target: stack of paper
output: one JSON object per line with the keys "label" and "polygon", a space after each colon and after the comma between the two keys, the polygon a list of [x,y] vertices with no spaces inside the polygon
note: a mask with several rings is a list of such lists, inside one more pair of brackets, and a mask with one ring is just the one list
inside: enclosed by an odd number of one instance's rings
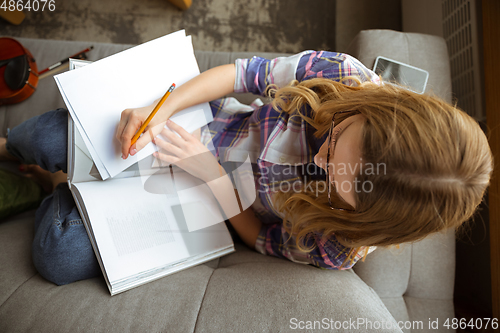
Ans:
{"label": "stack of paper", "polygon": [[[55,76],[56,82],[69,111],[103,180],[113,177],[137,162],[152,154],[155,150],[153,144],[149,144],[136,155],[125,160],[121,159],[121,144],[115,137],[117,126],[123,110],[151,105],[155,99],[161,98],[173,82],[178,87],[200,73],[194,54],[191,37],[184,35],[186,31],[182,30],[151,41],[90,64],[79,69]],[[176,114],[172,119],[190,132],[213,120],[208,103],[203,103]]]}

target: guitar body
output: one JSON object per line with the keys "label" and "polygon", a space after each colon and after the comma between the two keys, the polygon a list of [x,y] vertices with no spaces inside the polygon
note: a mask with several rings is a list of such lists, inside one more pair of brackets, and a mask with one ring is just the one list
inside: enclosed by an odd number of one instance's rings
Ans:
{"label": "guitar body", "polygon": [[38,71],[35,60],[31,53],[16,40],[12,38],[2,37],[0,40],[0,105],[7,104],[12,104],[20,102],[31,96],[36,89],[38,82]]}

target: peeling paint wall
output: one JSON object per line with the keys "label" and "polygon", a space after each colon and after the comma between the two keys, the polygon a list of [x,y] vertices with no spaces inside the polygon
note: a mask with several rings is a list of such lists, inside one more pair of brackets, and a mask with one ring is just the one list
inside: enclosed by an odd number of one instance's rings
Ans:
{"label": "peeling paint wall", "polygon": [[296,0],[194,0],[190,9],[182,12],[165,0],[150,0],[140,1],[124,0],[120,1],[90,0],[55,0],[56,11],[26,12],[26,20],[19,26],[13,26],[4,21],[0,21],[0,34],[23,37],[137,44],[180,29],[186,29],[187,33],[192,35],[195,48],[199,50],[220,51],[263,51],[298,52],[307,49],[335,49],[335,12],[336,4],[334,0],[316,0],[312,1]]}
{"label": "peeling paint wall", "polygon": [[193,36],[193,42],[196,49],[211,51],[266,51],[295,53],[307,49],[319,49],[343,51],[360,30],[379,28],[401,30],[401,0],[194,0],[191,8],[186,11],[179,10],[166,0],[77,0],[54,0],[57,9],[53,12],[25,12],[26,17],[20,26],[14,26],[0,19],[0,34],[17,37],[39,38],[137,44],[182,29]]}

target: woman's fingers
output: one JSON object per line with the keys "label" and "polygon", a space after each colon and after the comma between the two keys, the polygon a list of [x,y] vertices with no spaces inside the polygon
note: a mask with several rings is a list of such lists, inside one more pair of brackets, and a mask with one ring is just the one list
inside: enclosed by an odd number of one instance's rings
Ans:
{"label": "woman's fingers", "polygon": [[[185,131],[182,127],[175,125],[176,129],[176,133],[167,129],[161,133],[167,141],[163,140],[159,137],[155,138],[155,144],[163,150],[154,155],[169,164],[174,164],[190,174],[207,182],[220,177],[219,165],[216,159],[213,155],[211,151],[206,148],[201,142],[196,140],[193,136]],[[178,137],[177,133],[183,135],[183,137]]]}
{"label": "woman's fingers", "polygon": [[183,128],[172,121],[173,120],[168,119],[166,123],[168,127],[176,132],[186,141],[189,141],[194,137],[189,133]]}
{"label": "woman's fingers", "polygon": [[190,146],[190,142],[186,141],[185,139],[181,137],[173,131],[167,128],[164,128],[161,133],[162,136],[170,142],[176,146],[184,150],[189,150]]}
{"label": "woman's fingers", "polygon": [[[157,135],[162,130],[160,129],[152,132],[152,135],[147,136],[143,136],[142,140],[138,141],[132,149],[131,146],[131,140],[145,120],[150,114],[156,104],[143,107],[131,109],[127,109],[122,112],[120,121],[117,127],[116,136],[121,145],[122,158],[127,158],[128,154],[131,153],[135,148],[135,152],[140,150],[150,142],[151,142],[153,137]],[[154,127],[154,124],[158,124],[158,119],[153,119],[150,124],[146,129],[146,131]]]}
{"label": "woman's fingers", "polygon": [[185,157],[184,150],[179,147],[176,145],[169,142],[165,141],[158,137],[156,138],[155,138],[153,142],[159,147],[172,154],[179,158],[181,158]]}
{"label": "woman's fingers", "polygon": [[174,156],[159,152],[156,152],[152,154],[154,155],[154,156],[167,163],[168,164],[174,164],[174,165],[180,161],[180,159]]}
{"label": "woman's fingers", "polygon": [[133,156],[139,151],[145,147],[148,144],[153,141],[156,136],[161,133],[164,128],[165,124],[165,122],[163,122],[159,124],[152,127],[147,128],[146,130],[141,137],[137,140],[135,144],[130,147],[130,151],[129,152],[131,156]]}
{"label": "woman's fingers", "polygon": [[142,124],[141,120],[137,118],[131,118],[121,134],[120,139],[122,149],[122,158],[127,159],[128,155],[132,141],[132,138],[135,134]]}
{"label": "woman's fingers", "polygon": [[126,125],[127,125],[129,116],[133,109],[127,109],[123,111],[122,110],[121,116],[116,132],[116,137],[119,141],[122,133]]}
{"label": "woman's fingers", "polygon": [[119,124],[117,129],[116,136],[119,141],[121,145],[122,158],[126,158],[129,152],[131,144],[131,140],[134,135],[142,124],[142,118],[135,109],[133,110],[126,110],[122,112],[122,116]]}

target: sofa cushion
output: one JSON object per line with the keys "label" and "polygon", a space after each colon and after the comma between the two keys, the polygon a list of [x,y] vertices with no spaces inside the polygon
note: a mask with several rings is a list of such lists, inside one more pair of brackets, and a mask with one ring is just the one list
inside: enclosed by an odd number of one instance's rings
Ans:
{"label": "sofa cushion", "polygon": [[[111,297],[102,277],[77,282],[62,286],[57,286],[43,279],[32,267],[30,246],[33,231],[33,211],[0,223],[0,262],[2,266],[0,281],[0,332],[25,331],[52,331],[56,326],[58,331],[84,331],[105,329],[112,332],[163,331],[186,332],[225,332],[288,331],[299,325],[306,325],[308,321],[331,325],[331,320],[345,323],[362,317],[365,321],[390,323],[394,327],[386,332],[400,332],[396,323],[376,293],[363,282],[352,270],[340,271],[329,271],[294,263],[281,259],[262,255],[241,244],[237,244],[235,253],[163,278],[115,296]],[[360,326],[359,332],[371,331]]]}
{"label": "sofa cushion", "polygon": [[31,258],[31,244],[33,240],[33,230],[34,210],[5,219],[0,222],[0,304],[4,304],[16,290],[37,273],[33,265]]}

